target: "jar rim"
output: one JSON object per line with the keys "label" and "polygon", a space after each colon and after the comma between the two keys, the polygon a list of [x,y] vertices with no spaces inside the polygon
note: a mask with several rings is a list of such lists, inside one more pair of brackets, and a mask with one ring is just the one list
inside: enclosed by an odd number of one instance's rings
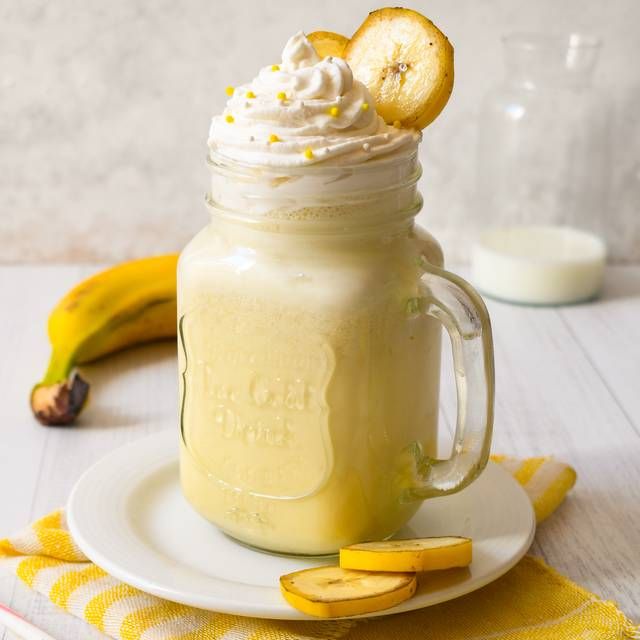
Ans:
{"label": "jar rim", "polygon": [[416,215],[422,205],[422,200],[416,189],[422,172],[416,148],[409,153],[371,159],[361,164],[321,164],[298,167],[266,167],[261,165],[243,164],[217,154],[211,154],[207,161],[212,175],[211,190],[205,198],[210,211],[218,217],[280,230],[306,229],[333,233],[351,227],[360,229],[391,221],[397,222]]}
{"label": "jar rim", "polygon": [[557,46],[567,50],[574,50],[599,49],[602,45],[602,39],[597,36],[580,32],[557,33],[523,32],[513,32],[502,37],[502,43],[506,46],[519,49],[528,50],[534,50],[542,47]]}
{"label": "jar rim", "polygon": [[205,203],[210,212],[219,219],[242,224],[247,227],[277,233],[285,233],[301,235],[345,236],[358,234],[387,227],[394,227],[412,220],[422,208],[423,204],[422,196],[418,193],[412,204],[403,208],[394,216],[382,216],[376,215],[352,219],[348,218],[341,218],[321,220],[301,220],[281,218],[259,217],[222,206],[218,203],[212,201],[209,193],[205,198]]}

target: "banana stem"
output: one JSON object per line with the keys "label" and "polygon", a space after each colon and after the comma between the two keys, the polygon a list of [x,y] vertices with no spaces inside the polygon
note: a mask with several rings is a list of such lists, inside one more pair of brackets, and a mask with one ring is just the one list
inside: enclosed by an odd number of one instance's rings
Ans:
{"label": "banana stem", "polygon": [[54,348],[53,349],[49,361],[47,369],[43,378],[37,386],[49,385],[66,381],[73,368],[73,359],[72,354],[66,353],[62,354]]}
{"label": "banana stem", "polygon": [[44,425],[71,425],[82,409],[87,399],[89,386],[78,374],[72,374],[74,360],[72,355],[65,353],[62,357],[54,348],[52,352],[47,370],[42,381],[33,388],[30,400],[32,410],[37,420]]}

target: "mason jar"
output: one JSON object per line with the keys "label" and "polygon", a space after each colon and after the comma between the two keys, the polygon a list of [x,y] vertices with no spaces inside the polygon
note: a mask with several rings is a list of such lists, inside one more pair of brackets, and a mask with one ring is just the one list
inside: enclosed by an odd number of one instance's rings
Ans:
{"label": "mason jar", "polygon": [[[414,152],[402,158],[372,160],[357,166],[311,166],[283,169],[247,166],[211,155],[212,186],[208,201],[212,220],[181,253],[178,272],[181,460],[181,483],[185,497],[199,513],[242,543],[276,552],[311,555],[332,553],[351,542],[387,539],[411,518],[424,498],[456,492],[471,482],[487,463],[493,416],[493,355],[489,318],[481,299],[465,281],[443,270],[443,255],[436,239],[413,223],[423,201],[416,187],[421,169]],[[451,335],[460,409],[451,459],[436,458],[442,324]]]}

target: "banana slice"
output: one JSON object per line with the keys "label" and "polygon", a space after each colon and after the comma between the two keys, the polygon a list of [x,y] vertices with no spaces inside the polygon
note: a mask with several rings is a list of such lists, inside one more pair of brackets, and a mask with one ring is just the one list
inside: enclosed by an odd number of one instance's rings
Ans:
{"label": "banana slice", "polygon": [[327,31],[316,31],[307,35],[307,39],[311,42],[318,55],[322,58],[329,56],[344,57],[344,50],[349,41],[349,39],[342,35]]}
{"label": "banana slice", "polygon": [[366,85],[375,99],[378,112],[388,124],[400,123],[403,128],[424,128],[436,118],[447,102],[452,91],[454,76],[453,48],[444,34],[429,20],[418,12],[402,8],[386,8],[371,12],[346,46],[344,56],[351,68],[355,77]]}
{"label": "banana slice", "polygon": [[468,566],[472,559],[472,539],[461,537],[434,537],[432,538],[422,538],[363,543],[351,545],[340,550],[340,566],[346,569],[385,572],[419,572]]}
{"label": "banana slice", "polygon": [[312,616],[330,618],[359,615],[390,608],[411,597],[415,592],[417,581],[414,573],[380,573],[348,570],[333,566],[325,566],[300,571],[285,575],[280,578],[281,591],[287,602],[297,609]]}

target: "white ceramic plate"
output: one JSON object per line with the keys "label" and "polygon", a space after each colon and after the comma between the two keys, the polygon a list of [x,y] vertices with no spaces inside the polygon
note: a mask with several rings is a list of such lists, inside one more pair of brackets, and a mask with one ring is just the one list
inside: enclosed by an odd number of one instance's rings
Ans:
{"label": "white ceramic plate", "polygon": [[[183,498],[178,481],[177,432],[160,433],[119,449],[103,458],[80,478],[69,499],[67,515],[71,532],[80,547],[89,558],[113,576],[148,593],[173,601],[214,611],[267,618],[309,619],[285,603],[279,591],[279,576],[306,567],[332,563],[333,560],[285,557],[255,551],[233,541],[197,514]],[[535,520],[530,501],[518,483],[502,468],[491,462],[479,479],[464,491],[452,496],[427,501],[397,537],[415,537],[441,535],[461,535],[473,538],[474,558],[470,568],[425,574],[414,597],[395,607],[372,615],[382,615],[422,608],[466,594],[491,582],[509,570],[528,550],[535,531]]]}

